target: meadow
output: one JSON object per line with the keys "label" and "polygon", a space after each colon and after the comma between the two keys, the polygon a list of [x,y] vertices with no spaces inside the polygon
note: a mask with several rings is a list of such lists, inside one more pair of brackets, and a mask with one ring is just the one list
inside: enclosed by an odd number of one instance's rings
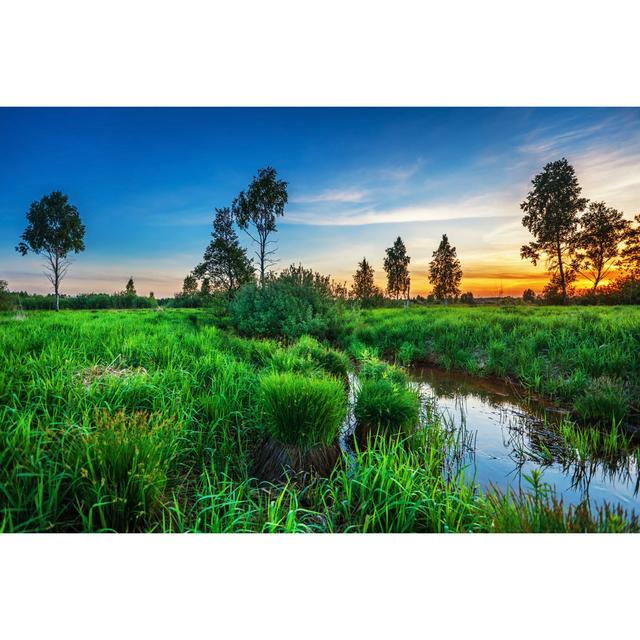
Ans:
{"label": "meadow", "polygon": [[[0,313],[0,531],[288,532],[421,532],[638,531],[638,518],[614,504],[594,511],[587,504],[568,507],[533,473],[524,492],[481,491],[458,464],[463,441],[432,412],[422,413],[401,365],[424,360],[482,375],[509,376],[531,391],[569,406],[591,431],[629,422],[637,418],[640,332],[640,311],[635,308],[572,309],[435,307],[420,309],[377,309],[348,315],[342,334],[330,344],[305,335],[285,342],[239,336],[211,311],[182,309]],[[345,449],[338,446],[342,424],[352,415],[357,430]],[[565,440],[580,441],[581,427],[565,427]],[[358,371],[358,387],[348,392],[354,369]],[[625,448],[637,450],[628,437],[622,438]]]}

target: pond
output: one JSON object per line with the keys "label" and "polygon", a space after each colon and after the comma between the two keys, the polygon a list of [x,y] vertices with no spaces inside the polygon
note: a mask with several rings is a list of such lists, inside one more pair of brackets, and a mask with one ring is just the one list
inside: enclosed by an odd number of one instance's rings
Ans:
{"label": "pond", "polygon": [[562,497],[566,506],[588,500],[593,508],[608,502],[611,506],[620,505],[629,511],[640,512],[639,473],[636,456],[623,456],[615,460],[562,460],[560,456],[548,453],[557,451],[558,431],[554,426],[562,416],[549,405],[521,398],[513,387],[505,383],[437,369],[412,367],[408,370],[410,378],[420,391],[424,411],[436,411],[448,427],[460,431],[467,445],[462,461],[465,466],[465,474],[472,478],[485,490],[493,486],[505,491],[531,488],[525,477],[536,469],[542,473],[541,480],[554,488],[558,498]]}

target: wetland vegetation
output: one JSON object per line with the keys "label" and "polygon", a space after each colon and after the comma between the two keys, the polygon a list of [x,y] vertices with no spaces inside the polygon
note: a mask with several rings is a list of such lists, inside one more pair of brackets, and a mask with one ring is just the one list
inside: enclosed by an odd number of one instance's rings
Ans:
{"label": "wetland vegetation", "polygon": [[[609,378],[619,388],[628,388],[623,414],[597,415],[602,424],[546,421],[542,426],[586,462],[632,460],[639,450],[625,425],[635,420],[640,314],[636,308],[596,309],[497,309],[443,308],[370,310],[351,315],[342,336],[333,345],[308,336],[279,341],[243,337],[227,327],[227,319],[209,310],[32,312],[19,321],[13,312],[0,315],[0,530],[5,531],[308,531],[325,532],[404,531],[635,531],[639,527],[633,504],[569,499],[546,482],[538,466],[523,474],[524,483],[507,488],[483,484],[472,473],[467,453],[473,445],[473,423],[460,430],[437,410],[437,398],[424,399],[401,364],[429,359],[443,366],[516,379],[527,389],[556,399],[580,416],[581,380]],[[255,475],[265,457],[288,471],[278,478]],[[367,426],[365,439],[341,438],[340,431],[351,427]],[[319,447],[334,451],[334,455],[308,455]]]}

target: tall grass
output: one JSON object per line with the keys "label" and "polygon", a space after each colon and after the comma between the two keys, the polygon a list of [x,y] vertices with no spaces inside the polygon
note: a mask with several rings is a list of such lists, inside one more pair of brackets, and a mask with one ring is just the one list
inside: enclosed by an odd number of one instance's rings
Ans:
{"label": "tall grass", "polygon": [[343,385],[333,379],[318,377],[308,377],[287,373],[264,374],[260,380],[260,403],[265,428],[276,441],[305,450],[324,444],[330,444],[336,440],[340,426],[346,415],[346,397]]}
{"label": "tall grass", "polygon": [[[18,323],[13,314],[0,314],[0,531],[271,531],[275,532],[526,531],[585,531],[638,530],[637,518],[613,508],[592,513],[586,506],[570,511],[538,486],[519,496],[484,493],[460,470],[459,437],[439,424],[436,414],[421,417],[425,427],[408,436],[401,433],[355,452],[348,465],[337,464],[328,477],[313,476],[302,482],[287,480],[271,485],[257,484],[251,474],[252,462],[261,445],[265,420],[279,422],[273,433],[306,446],[334,439],[346,402],[341,365],[322,362],[329,349],[313,341],[284,346],[272,341],[246,340],[216,327],[211,313],[177,309],[164,311],[34,312]],[[553,319],[533,318],[529,337],[519,318],[498,323],[500,329],[466,325],[461,335],[446,322],[437,332],[416,328],[425,341],[413,337],[414,322],[404,322],[399,309],[388,329],[380,329],[386,317],[371,315],[371,326],[356,328],[362,380],[404,385],[402,370],[387,367],[376,357],[408,342],[449,355],[452,364],[485,360],[485,367],[498,367],[498,353],[502,352],[507,373],[527,355],[531,360],[523,371],[535,372],[550,390],[553,370],[577,393],[584,391],[594,375],[622,381],[629,392],[628,417],[634,412],[637,354],[630,353],[637,339],[637,325],[606,308],[602,320],[612,331],[582,327],[588,348],[583,369],[574,318],[567,316],[567,331],[559,320],[554,334],[536,334],[535,323],[553,324]],[[530,345],[513,361],[516,338]],[[506,351],[499,346],[508,326],[517,335],[506,338]],[[604,355],[602,360],[589,351],[597,341]],[[262,392],[269,387],[273,405],[265,404]],[[491,341],[473,340],[473,333],[493,336]],[[360,351],[368,344],[375,346],[365,358]],[[303,398],[294,411],[290,398]],[[457,356],[454,346],[467,345]],[[426,320],[431,328],[442,320]],[[575,446],[589,451],[590,443]],[[473,319],[482,326],[484,315]],[[402,327],[397,335],[393,321]]]}
{"label": "tall grass", "polygon": [[476,375],[493,375],[514,380],[536,394],[548,396],[570,407],[580,419],[610,423],[613,418],[638,420],[640,416],[640,309],[626,306],[591,309],[548,307],[511,307],[378,309],[363,312],[351,335],[342,344],[353,353],[368,347],[387,357],[394,357],[403,363],[428,362],[450,369],[459,369]]}

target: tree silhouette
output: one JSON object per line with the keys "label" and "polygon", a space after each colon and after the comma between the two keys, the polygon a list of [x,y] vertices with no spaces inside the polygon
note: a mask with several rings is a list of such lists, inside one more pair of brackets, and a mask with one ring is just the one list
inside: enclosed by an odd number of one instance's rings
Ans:
{"label": "tree silhouette", "polygon": [[593,283],[593,292],[595,293],[599,283],[606,278],[612,268],[620,265],[620,246],[629,236],[631,228],[630,222],[624,219],[623,214],[617,210],[606,206],[604,202],[591,202],[588,209],[580,220],[581,228],[578,234],[576,255],[572,263],[572,268],[578,273]]}
{"label": "tree silhouette", "polygon": [[194,270],[194,276],[207,279],[207,286],[230,295],[244,284],[254,280],[255,270],[252,261],[246,256],[246,251],[240,244],[236,233],[233,227],[233,217],[229,208],[216,209],[213,225],[212,239],[204,252],[203,261]]}
{"label": "tree silhouette", "polygon": [[543,254],[546,259],[547,269],[558,277],[553,280],[558,283],[562,292],[562,302],[566,302],[568,284],[566,262],[570,262],[574,256],[578,235],[579,213],[584,210],[588,200],[580,197],[581,190],[573,167],[564,159],[546,164],[542,172],[536,175],[532,181],[533,188],[520,206],[525,213],[521,223],[533,234],[535,240],[521,247],[521,258],[530,260],[535,266]]}
{"label": "tree silhouette", "polygon": [[353,284],[351,290],[351,295],[365,305],[371,304],[374,298],[381,294],[380,290],[374,283],[374,270],[364,257],[363,260],[358,264],[358,268],[353,277]]}
{"label": "tree silhouette", "polygon": [[126,285],[125,293],[130,296],[134,296],[136,295],[136,291],[134,283],[133,277],[130,277]]}
{"label": "tree silhouette", "polygon": [[634,219],[636,223],[636,227],[630,227],[626,240],[625,246],[621,253],[623,267],[634,277],[640,277],[640,213],[637,213]]}
{"label": "tree silhouette", "polygon": [[441,242],[437,250],[432,253],[433,258],[429,266],[429,281],[433,286],[433,294],[436,299],[442,301],[447,301],[449,298],[458,296],[460,292],[459,286],[462,275],[462,269],[456,255],[456,249],[450,245],[447,235],[443,234]]}
{"label": "tree silhouette", "polygon": [[70,252],[79,253],[85,249],[84,241],[85,227],[82,223],[77,208],[69,203],[68,197],[59,191],[55,191],[32,204],[26,215],[28,224],[21,237],[21,241],[15,249],[24,256],[30,251],[45,258],[45,274],[53,286],[56,300],[56,311],[59,311],[59,292],[60,284],[67,272],[70,262],[67,257]]}
{"label": "tree silhouette", "polygon": [[527,288],[523,293],[522,298],[524,302],[528,303],[535,302],[536,298],[536,294],[535,293],[531,288]]}
{"label": "tree silhouette", "polygon": [[397,299],[401,297],[408,297],[410,284],[410,277],[408,269],[410,258],[406,252],[406,248],[401,238],[398,237],[392,247],[386,248],[386,256],[384,260],[384,268],[387,274],[387,293]]}
{"label": "tree silhouette", "polygon": [[182,294],[186,296],[196,294],[198,290],[197,281],[196,277],[192,274],[188,274],[184,279],[183,284]]}
{"label": "tree silhouette", "polygon": [[275,243],[268,237],[276,231],[276,217],[284,215],[284,208],[288,201],[287,182],[282,180],[278,180],[276,170],[270,167],[258,170],[258,175],[254,177],[246,192],[242,191],[233,202],[232,211],[237,223],[258,246],[256,252],[259,268],[261,285],[264,284],[266,269],[276,262],[272,257],[275,253],[275,248],[269,248]]}

